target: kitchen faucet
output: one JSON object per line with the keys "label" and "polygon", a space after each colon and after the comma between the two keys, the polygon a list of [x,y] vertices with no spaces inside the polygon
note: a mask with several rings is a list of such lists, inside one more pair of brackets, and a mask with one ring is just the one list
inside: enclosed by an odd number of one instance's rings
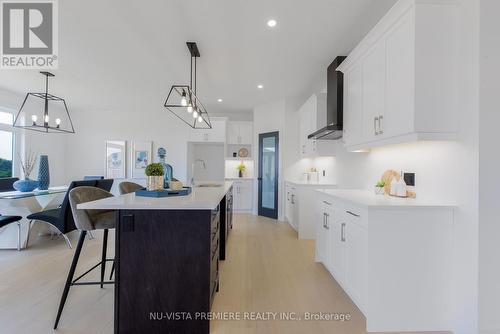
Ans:
{"label": "kitchen faucet", "polygon": [[206,169],[206,164],[204,160],[202,159],[197,159],[192,163],[191,168],[191,185],[193,188],[195,184],[194,177],[194,168],[196,163],[199,162],[202,164],[203,169],[207,170]]}

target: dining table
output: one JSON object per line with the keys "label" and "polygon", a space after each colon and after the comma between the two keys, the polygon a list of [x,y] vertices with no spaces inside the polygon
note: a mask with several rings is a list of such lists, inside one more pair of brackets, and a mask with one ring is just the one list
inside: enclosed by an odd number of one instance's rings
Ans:
{"label": "dining table", "polygon": [[[68,189],[68,185],[51,187],[46,190],[36,190],[29,192],[12,191],[0,192],[0,214],[5,215],[13,215],[22,216],[21,227],[21,248],[25,248],[28,238],[28,234],[34,234],[38,235],[51,233],[51,229],[49,225],[45,224],[32,224],[31,229],[29,222],[26,217],[33,213],[56,208],[60,206]],[[10,224],[0,228],[0,249],[17,249],[18,235],[18,228],[17,224]]]}

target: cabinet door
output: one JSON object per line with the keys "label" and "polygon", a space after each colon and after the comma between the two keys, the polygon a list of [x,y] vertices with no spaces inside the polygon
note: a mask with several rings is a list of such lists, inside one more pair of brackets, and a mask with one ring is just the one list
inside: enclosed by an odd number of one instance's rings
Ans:
{"label": "cabinet door", "polygon": [[345,276],[344,285],[346,290],[353,300],[359,305],[363,306],[365,302],[366,298],[367,253],[367,233],[366,229],[357,224],[352,223],[348,223],[345,229],[344,240],[345,238]]}
{"label": "cabinet door", "polygon": [[239,129],[239,138],[237,138],[239,144],[251,145],[253,142],[253,123],[251,122],[240,122]]}
{"label": "cabinet door", "polygon": [[240,208],[242,210],[248,211],[252,209],[253,205],[252,206],[253,200],[253,186],[252,181],[242,181],[239,188]]}
{"label": "cabinet door", "polygon": [[213,119],[212,121],[211,119],[212,129],[207,130],[208,134],[209,132],[209,137],[208,141],[213,142],[225,142],[226,140],[226,122],[225,120],[221,120]]}
{"label": "cabinet door", "polygon": [[292,188],[291,195],[291,224],[295,230],[298,230],[299,218],[299,208],[298,199],[299,201],[295,188]]}
{"label": "cabinet door", "polygon": [[386,111],[382,125],[385,135],[389,137],[397,135],[409,133],[414,131],[414,95],[415,89],[414,84],[415,80],[414,73],[415,64],[414,59],[415,44],[413,17],[411,10],[404,16],[403,16],[386,38],[386,61],[387,65],[386,74]]}
{"label": "cabinet door", "polygon": [[359,65],[355,65],[349,72],[344,75],[345,82],[344,99],[344,142],[346,146],[358,144],[362,143],[363,112],[362,89],[363,91],[362,72],[362,67]]}
{"label": "cabinet door", "polygon": [[331,245],[330,250],[330,271],[335,278],[339,284],[343,284],[344,279],[344,275],[345,259],[343,236],[344,226],[345,226],[342,217],[341,209],[336,206],[330,210],[330,228],[329,241]]}
{"label": "cabinet door", "polygon": [[239,127],[238,122],[229,122],[228,125],[228,129],[227,140],[228,144],[238,144],[239,132]]}
{"label": "cabinet door", "polygon": [[329,228],[327,224],[327,219],[328,211],[322,199],[317,207],[318,213],[317,218],[316,241],[316,259],[318,262],[322,262],[325,267],[330,271],[330,263],[331,263],[329,255],[330,255],[330,232]]}
{"label": "cabinet door", "polygon": [[233,206],[234,210],[238,210],[236,211],[242,210],[242,203],[240,194],[241,190],[241,181],[234,181],[233,186]]}
{"label": "cabinet door", "polygon": [[386,59],[385,46],[384,42],[379,42],[370,50],[363,62],[363,108],[363,122],[362,124],[364,141],[372,141],[377,139],[384,134],[381,126],[384,118],[385,98],[385,65]]}

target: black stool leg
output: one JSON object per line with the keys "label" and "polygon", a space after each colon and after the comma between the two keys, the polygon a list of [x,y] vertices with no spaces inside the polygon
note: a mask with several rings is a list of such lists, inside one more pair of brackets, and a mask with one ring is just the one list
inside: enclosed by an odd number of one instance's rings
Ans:
{"label": "black stool leg", "polygon": [[115,268],[115,261],[114,259],[112,266],[110,277],[109,279],[111,280],[112,279]]}
{"label": "black stool leg", "polygon": [[103,242],[102,254],[101,271],[101,288],[103,288],[104,277],[105,273],[106,259],[107,243],[108,235],[108,229],[104,229]]}
{"label": "black stool leg", "polygon": [[61,298],[57,315],[56,320],[54,325],[54,329],[57,329],[58,323],[60,319],[61,314],[72,282],[82,248],[85,239],[86,231],[81,231],[78,242],[68,275],[66,283]]}

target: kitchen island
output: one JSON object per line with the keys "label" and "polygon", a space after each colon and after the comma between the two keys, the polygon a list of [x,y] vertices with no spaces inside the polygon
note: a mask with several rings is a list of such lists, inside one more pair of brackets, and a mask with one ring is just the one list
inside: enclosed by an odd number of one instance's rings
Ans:
{"label": "kitchen island", "polygon": [[184,196],[159,198],[141,197],[131,194],[80,204],[78,209],[108,209],[117,210],[115,257],[116,262],[114,328],[114,333],[209,333],[209,321],[208,317],[215,294],[219,286],[219,257],[221,245],[225,243],[232,219],[231,203],[232,193],[232,182],[225,182],[219,186],[195,187],[190,195]]}

